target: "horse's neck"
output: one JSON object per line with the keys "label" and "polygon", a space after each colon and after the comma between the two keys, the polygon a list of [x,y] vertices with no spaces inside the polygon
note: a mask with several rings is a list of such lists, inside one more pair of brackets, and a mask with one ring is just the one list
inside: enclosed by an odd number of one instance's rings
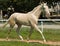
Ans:
{"label": "horse's neck", "polygon": [[37,8],[36,6],[32,11],[28,12],[29,13],[33,13]]}
{"label": "horse's neck", "polygon": [[39,6],[41,5],[37,6],[36,10],[31,14],[34,14],[35,15],[37,19],[38,19],[41,13],[41,8],[40,10],[41,6]]}
{"label": "horse's neck", "polygon": [[30,12],[32,13],[38,8],[36,7]]}

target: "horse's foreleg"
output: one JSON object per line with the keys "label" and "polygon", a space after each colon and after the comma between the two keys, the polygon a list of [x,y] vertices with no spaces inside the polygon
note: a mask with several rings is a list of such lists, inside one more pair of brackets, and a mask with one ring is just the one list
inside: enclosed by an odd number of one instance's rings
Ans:
{"label": "horse's foreleg", "polygon": [[21,27],[22,26],[18,26],[16,30],[17,33],[20,39],[23,40],[23,38],[20,34],[19,31]]}
{"label": "horse's foreleg", "polygon": [[46,41],[46,40],[42,32],[38,27],[36,24],[31,25],[39,32],[40,32],[42,37],[44,41],[45,43]]}

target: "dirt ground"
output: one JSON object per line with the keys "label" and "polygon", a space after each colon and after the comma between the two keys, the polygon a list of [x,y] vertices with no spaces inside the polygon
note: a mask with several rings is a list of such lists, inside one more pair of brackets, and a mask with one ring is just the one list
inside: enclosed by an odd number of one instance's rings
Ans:
{"label": "dirt ground", "polygon": [[13,39],[7,39],[9,40],[0,38],[0,41],[18,41],[30,43],[30,42],[34,42],[35,44],[35,42],[43,44],[52,45],[59,45],[60,46],[60,41],[46,41],[46,42],[39,40],[31,40],[27,41],[29,40],[25,40]]}

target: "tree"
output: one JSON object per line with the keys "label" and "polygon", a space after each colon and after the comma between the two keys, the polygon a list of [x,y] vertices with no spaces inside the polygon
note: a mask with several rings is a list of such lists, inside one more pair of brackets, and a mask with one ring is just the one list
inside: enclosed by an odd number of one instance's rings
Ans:
{"label": "tree", "polygon": [[4,11],[5,10],[11,5],[15,8],[15,11],[20,12],[29,12],[30,11],[39,4],[39,2],[43,1],[48,2],[49,5],[52,4],[53,1],[56,2],[54,1],[58,1],[56,0],[0,0],[0,4],[1,2],[0,6],[1,4],[0,8],[1,10],[1,6]]}

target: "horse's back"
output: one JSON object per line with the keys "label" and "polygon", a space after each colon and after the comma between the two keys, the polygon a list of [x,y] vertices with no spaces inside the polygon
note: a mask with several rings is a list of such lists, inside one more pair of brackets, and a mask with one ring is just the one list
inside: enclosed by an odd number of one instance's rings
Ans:
{"label": "horse's back", "polygon": [[29,22],[28,23],[29,17],[28,16],[30,15],[23,13],[15,13],[11,15],[10,20],[12,19],[12,20],[21,24],[28,24]]}

